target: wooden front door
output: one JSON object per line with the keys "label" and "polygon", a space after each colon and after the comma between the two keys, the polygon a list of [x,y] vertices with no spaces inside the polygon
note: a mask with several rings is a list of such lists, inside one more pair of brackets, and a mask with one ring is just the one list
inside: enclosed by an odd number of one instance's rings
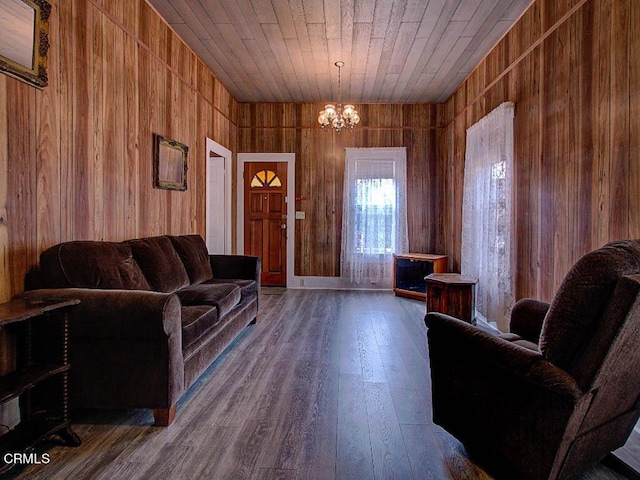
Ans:
{"label": "wooden front door", "polygon": [[272,286],[286,286],[286,242],[287,234],[286,197],[287,187],[286,182],[287,162],[249,162],[245,164],[244,179],[244,230],[245,254],[262,257],[262,270],[261,281],[263,285]]}

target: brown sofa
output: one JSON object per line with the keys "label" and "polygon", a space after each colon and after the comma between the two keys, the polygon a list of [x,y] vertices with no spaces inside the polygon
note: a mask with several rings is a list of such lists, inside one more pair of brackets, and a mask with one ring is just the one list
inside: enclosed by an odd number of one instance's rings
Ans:
{"label": "brown sofa", "polygon": [[234,255],[209,255],[204,242],[199,235],[161,236],[119,242],[76,241],[59,244],[44,251],[40,257],[40,267],[34,278],[39,289],[25,295],[80,299],[81,303],[74,311],[70,323],[72,379],[71,384],[71,399],[74,406],[86,408],[152,408],[156,425],[168,426],[173,420],[178,400],[203,372],[249,323],[255,322],[258,312],[261,262],[258,257]]}

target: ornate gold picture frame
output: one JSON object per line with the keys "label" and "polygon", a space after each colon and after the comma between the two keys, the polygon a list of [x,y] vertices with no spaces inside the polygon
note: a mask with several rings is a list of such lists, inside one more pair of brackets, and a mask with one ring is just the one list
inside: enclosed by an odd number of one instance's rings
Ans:
{"label": "ornate gold picture frame", "polygon": [[47,54],[49,47],[49,18],[52,6],[45,0],[1,0],[0,5],[0,71],[39,88],[44,88],[48,84],[47,69]]}
{"label": "ornate gold picture frame", "polygon": [[188,146],[160,135],[154,133],[154,146],[153,150],[154,160],[153,164],[154,184],[154,188],[184,191],[187,189],[187,168]]}

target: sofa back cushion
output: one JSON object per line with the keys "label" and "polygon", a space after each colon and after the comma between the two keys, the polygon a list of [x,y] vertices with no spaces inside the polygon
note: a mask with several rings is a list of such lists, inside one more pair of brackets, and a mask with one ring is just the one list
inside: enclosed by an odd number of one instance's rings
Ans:
{"label": "sofa back cushion", "polygon": [[200,235],[185,235],[181,236],[173,236],[169,237],[175,249],[179,255],[183,263],[189,278],[191,284],[197,284],[205,281],[211,279],[213,275],[209,259],[208,251],[205,243]]}
{"label": "sofa back cushion", "polygon": [[151,290],[150,286],[139,266],[134,259],[130,246],[125,243],[118,243],[95,241],[73,241],[56,245],[42,252],[40,259],[43,286],[52,288],[61,287],[112,289],[124,289]]}
{"label": "sofa back cushion", "polygon": [[168,237],[164,236],[158,236],[147,238],[131,240],[127,242],[131,248],[135,260],[140,267],[145,277],[152,289],[159,292],[170,293],[189,285],[189,278],[181,260]]}

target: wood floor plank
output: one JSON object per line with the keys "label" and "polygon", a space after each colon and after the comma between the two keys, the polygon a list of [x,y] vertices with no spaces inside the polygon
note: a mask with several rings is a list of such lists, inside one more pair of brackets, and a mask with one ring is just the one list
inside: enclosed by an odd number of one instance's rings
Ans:
{"label": "wood floor plank", "polygon": [[366,408],[366,401],[364,385],[361,375],[355,375],[341,374],[339,379],[338,414],[338,429],[337,454],[335,471],[336,479],[353,480],[370,479],[374,478],[368,418]]}
{"label": "wood floor plank", "polygon": [[434,456],[433,452],[438,451],[440,447],[436,439],[435,432],[439,427],[433,425],[401,424],[401,429],[412,471],[414,478],[437,480],[448,477],[442,463],[438,461],[432,461],[438,456]]}
{"label": "wood floor plank", "polygon": [[[12,471],[6,478],[56,480],[138,480],[160,478],[171,480],[248,479],[360,480],[383,479],[487,479],[491,478],[469,459],[461,443],[432,422],[429,367],[423,302],[396,297],[390,292],[287,290],[281,295],[262,295],[259,323],[247,328],[186,393],[179,403],[176,421],[168,428],[153,427],[153,415],[147,410],[74,412],[75,429],[84,442],[76,449],[53,443],[44,444],[40,452],[48,451],[52,462]],[[600,464],[575,480],[603,480],[623,478]]]}
{"label": "wood floor plank", "polygon": [[413,478],[403,439],[387,382],[365,382],[365,391],[367,414],[369,421],[370,437],[375,479],[397,479],[401,480]]}

